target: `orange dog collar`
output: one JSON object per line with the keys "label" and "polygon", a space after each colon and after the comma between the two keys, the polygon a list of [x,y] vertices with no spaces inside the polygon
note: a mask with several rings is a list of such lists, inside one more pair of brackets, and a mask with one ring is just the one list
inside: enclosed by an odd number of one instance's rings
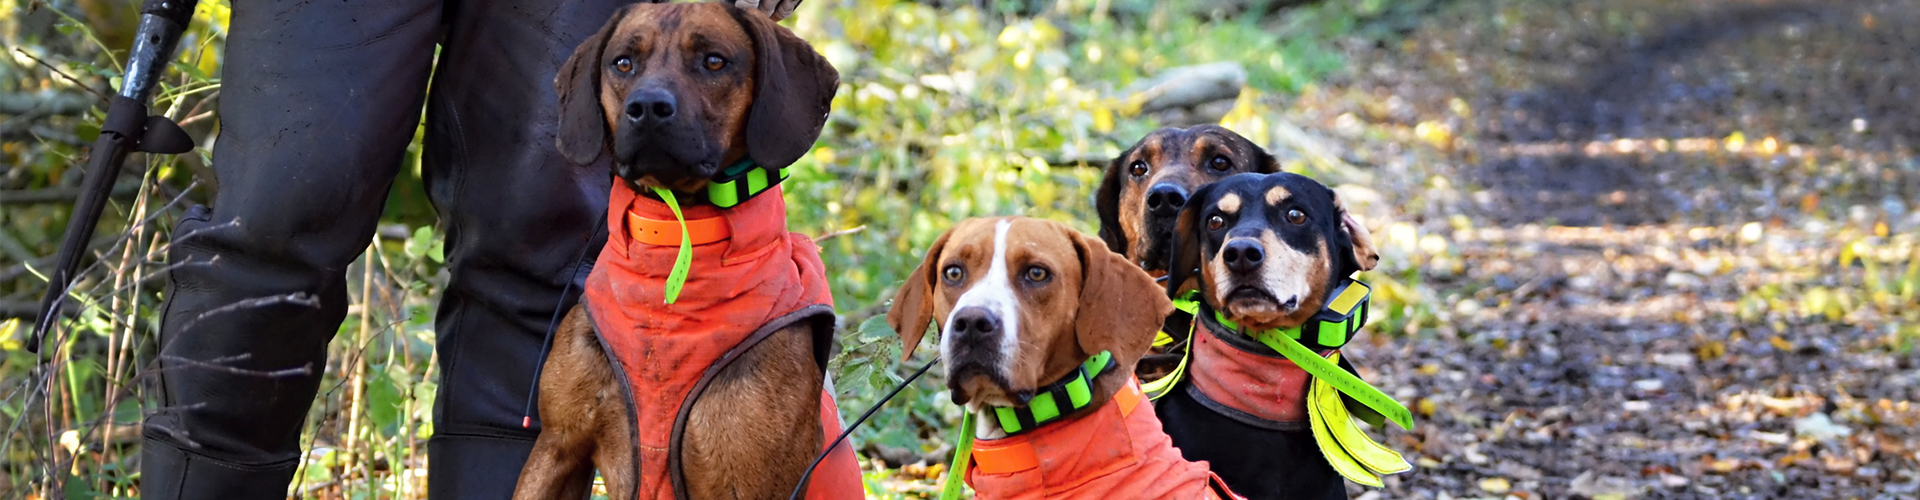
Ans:
{"label": "orange dog collar", "polygon": [[[657,246],[678,246],[681,242],[681,230],[679,221],[651,219],[629,211],[627,215],[628,231],[634,241]],[[732,236],[730,226],[724,216],[696,219],[685,220],[687,235],[693,245],[702,245],[727,240]]]}

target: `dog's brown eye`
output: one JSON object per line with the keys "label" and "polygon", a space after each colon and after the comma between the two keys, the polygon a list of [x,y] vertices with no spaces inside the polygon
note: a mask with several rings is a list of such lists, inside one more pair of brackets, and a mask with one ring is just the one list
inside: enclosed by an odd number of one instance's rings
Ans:
{"label": "dog's brown eye", "polygon": [[950,284],[958,284],[961,280],[965,278],[965,273],[964,269],[957,265],[950,265],[943,270],[943,279]]}
{"label": "dog's brown eye", "polygon": [[1224,155],[1213,157],[1210,161],[1211,168],[1220,171],[1226,171],[1232,167],[1232,162],[1226,157]]}
{"label": "dog's brown eye", "polygon": [[1304,224],[1307,220],[1307,215],[1299,209],[1290,209],[1286,214],[1286,219],[1290,224],[1299,225]]}
{"label": "dog's brown eye", "polygon": [[717,55],[713,55],[709,54],[704,60],[704,65],[707,70],[712,71],[718,71],[726,66],[727,60]]}
{"label": "dog's brown eye", "polygon": [[1141,161],[1135,161],[1130,166],[1130,173],[1134,176],[1145,176],[1149,171],[1148,165]]}
{"label": "dog's brown eye", "polygon": [[1045,268],[1038,266],[1029,266],[1025,273],[1025,279],[1031,282],[1037,283],[1046,281],[1050,276],[1050,272]]}
{"label": "dog's brown eye", "polygon": [[623,56],[616,59],[612,64],[613,69],[621,73],[630,73],[634,67],[631,59]]}
{"label": "dog's brown eye", "polygon": [[1212,215],[1207,220],[1207,226],[1209,230],[1217,231],[1223,228],[1225,224],[1224,218],[1218,215]]}

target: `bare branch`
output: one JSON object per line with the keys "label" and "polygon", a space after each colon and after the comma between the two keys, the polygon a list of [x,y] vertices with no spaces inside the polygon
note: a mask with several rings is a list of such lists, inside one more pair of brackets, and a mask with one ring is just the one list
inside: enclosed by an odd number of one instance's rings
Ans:
{"label": "bare branch", "polygon": [[56,66],[41,59],[23,49],[16,48],[15,51],[28,58],[45,67],[50,71],[57,74],[71,82],[77,87],[84,89],[96,96],[102,102],[107,102],[111,100],[105,95],[94,89],[85,83],[61,70]]}
{"label": "bare branch", "polygon": [[[71,188],[52,188],[28,190],[0,190],[0,205],[13,205],[67,203],[72,203],[81,194],[81,189],[77,187]],[[109,195],[116,198],[125,198],[130,197],[138,193],[140,186],[136,183],[116,185]]]}
{"label": "bare branch", "polygon": [[816,244],[825,241],[839,237],[863,232],[868,227],[865,225],[861,225],[852,228],[844,229],[827,233],[813,238],[813,240]]}
{"label": "bare branch", "polygon": [[319,298],[312,294],[301,292],[293,293],[244,299],[212,309],[203,312],[179,327],[182,330],[187,330],[201,321],[213,316],[250,308],[263,307],[279,304],[291,304],[314,308],[319,308]]}
{"label": "bare branch", "polygon": [[244,360],[251,358],[249,354],[232,356],[205,361],[196,360],[172,355],[162,355],[161,358],[167,361],[191,366],[197,368],[214,370],[236,375],[272,378],[306,375],[312,375],[312,364],[308,363],[296,368],[273,370],[252,370],[239,368],[220,363]]}
{"label": "bare branch", "polygon": [[83,114],[93,106],[93,101],[78,94],[44,91],[36,93],[22,93],[0,94],[0,114],[19,115],[30,113],[70,116]]}

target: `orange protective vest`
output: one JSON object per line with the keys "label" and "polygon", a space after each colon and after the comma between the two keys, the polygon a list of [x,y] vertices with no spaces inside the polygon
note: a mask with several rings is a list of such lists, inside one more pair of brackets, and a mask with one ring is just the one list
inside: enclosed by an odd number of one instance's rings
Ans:
{"label": "orange protective vest", "polygon": [[1003,499],[1077,499],[1100,500],[1129,499],[1239,499],[1209,469],[1207,462],[1186,462],[1165,433],[1135,379],[1093,412],[1002,439],[975,441],[972,467],[967,471],[966,480],[980,498]]}
{"label": "orange protective vest", "polygon": [[[1196,335],[1190,351],[1191,364],[1187,372],[1192,389],[1204,396],[1203,402],[1217,403],[1244,414],[1222,413],[1250,425],[1272,428],[1274,423],[1305,430],[1308,422],[1307,393],[1313,377],[1292,361],[1276,354],[1268,355],[1243,350],[1219,338],[1221,334],[1209,326],[1202,326],[1203,331]],[[1248,416],[1264,421],[1248,421]],[[1204,325],[1209,322],[1195,318]]]}
{"label": "orange protective vest", "polygon": [[[672,222],[675,216],[663,202],[637,195],[623,183],[616,182],[609,199],[608,242],[586,283],[584,304],[630,394],[629,404],[637,423],[637,489],[640,500],[685,499],[679,452],[691,403],[726,365],[766,336],[799,322],[809,322],[815,333],[816,362],[823,365],[833,326],[832,300],[816,247],[808,237],[786,231],[785,201],[777,187],[728,210],[707,206],[682,207],[691,233],[712,241],[694,241],[691,271],[675,304],[664,305],[664,284],[680,248],[677,223],[670,235],[629,226],[630,218]],[[805,499],[856,499],[864,496],[859,469],[850,446],[843,443],[813,472]],[[838,412],[830,393],[821,394],[822,431],[827,441],[840,434]]]}

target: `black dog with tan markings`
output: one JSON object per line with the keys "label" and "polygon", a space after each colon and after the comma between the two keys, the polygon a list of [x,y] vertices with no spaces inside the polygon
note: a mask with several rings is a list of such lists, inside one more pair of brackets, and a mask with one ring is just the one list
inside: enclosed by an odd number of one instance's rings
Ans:
{"label": "black dog with tan markings", "polygon": [[[1207,460],[1232,489],[1252,499],[1346,499],[1345,482],[1323,455],[1309,427],[1307,392],[1313,378],[1273,349],[1239,332],[1298,327],[1314,319],[1350,275],[1373,268],[1378,260],[1367,230],[1348,214],[1334,191],[1311,178],[1289,173],[1235,175],[1197,189],[1174,225],[1168,291],[1176,297],[1187,292],[1180,285],[1195,276],[1201,304],[1196,320],[1204,327],[1195,333],[1187,379],[1156,403],[1165,429],[1188,460]],[[1245,330],[1222,326],[1222,319]]]}

